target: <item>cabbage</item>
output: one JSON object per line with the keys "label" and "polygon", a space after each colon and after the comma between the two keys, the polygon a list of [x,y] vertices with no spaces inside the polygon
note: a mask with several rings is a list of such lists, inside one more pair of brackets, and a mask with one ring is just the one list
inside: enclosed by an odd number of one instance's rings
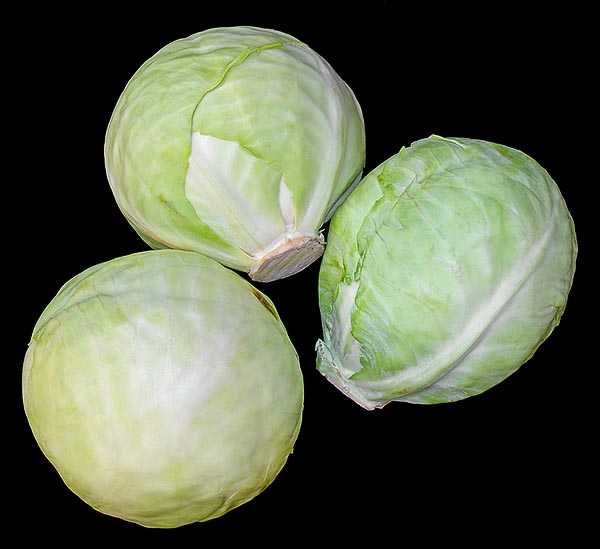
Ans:
{"label": "cabbage", "polygon": [[325,244],[320,229],[361,177],[365,159],[365,138],[362,111],[352,91],[323,58],[302,42],[282,32],[254,27],[226,27],[206,30],[166,45],[137,70],[119,97],[107,129],[105,144],[106,172],[119,208],[144,241],[154,248],[172,248],[199,251],[229,267],[249,273],[252,279],[265,282],[290,276],[320,258]]}
{"label": "cabbage", "polygon": [[100,512],[151,527],[169,528],[215,518],[255,497],[273,481],[286,462],[299,433],[303,408],[303,381],[297,354],[271,301],[239,275],[212,260],[194,252],[170,250],[147,251],[111,260],[87,269],[64,285],[39,318],[25,356],[23,372],[23,398],[27,419],[41,449],[73,492]]}
{"label": "cabbage", "polygon": [[317,342],[317,368],[333,384],[365,409],[380,408],[393,401],[429,404],[456,401],[489,390],[519,368],[558,325],[566,305],[575,270],[577,246],[574,224],[556,183],[538,163],[518,150],[481,140],[432,136],[402,149],[367,175],[333,216],[319,275],[319,294],[323,339]]}

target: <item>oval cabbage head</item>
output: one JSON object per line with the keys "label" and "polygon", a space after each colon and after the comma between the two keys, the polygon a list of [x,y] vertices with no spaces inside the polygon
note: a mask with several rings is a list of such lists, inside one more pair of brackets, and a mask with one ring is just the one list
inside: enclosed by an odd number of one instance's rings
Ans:
{"label": "oval cabbage head", "polygon": [[320,229],[361,176],[365,158],[365,136],[362,112],[352,91],[323,58],[305,44],[283,32],[253,27],[227,27],[207,30],[168,44],[142,65],[128,83],[117,102],[106,132],[105,161],[108,178],[119,208],[142,238],[153,248],[174,248],[201,252],[231,268],[249,273],[253,280],[269,281],[292,275],[320,257],[325,244]]}
{"label": "oval cabbage head", "polygon": [[401,150],[367,175],[333,217],[319,277],[319,297],[324,339],[317,342],[318,368],[329,381],[366,409],[380,408],[392,401],[435,403],[456,401],[483,392],[502,381],[527,361],[560,321],[573,280],[577,250],[574,224],[556,183],[540,165],[521,151],[481,140],[430,137]]}
{"label": "oval cabbage head", "polygon": [[275,479],[291,453],[300,428],[303,405],[303,382],[297,354],[271,301],[239,275],[199,253],[172,250],[142,252],[109,261],[84,271],[64,285],[39,318],[25,357],[23,373],[23,398],[27,418],[40,448],[75,494],[100,512],[151,527],[170,528],[218,517],[257,496]]}

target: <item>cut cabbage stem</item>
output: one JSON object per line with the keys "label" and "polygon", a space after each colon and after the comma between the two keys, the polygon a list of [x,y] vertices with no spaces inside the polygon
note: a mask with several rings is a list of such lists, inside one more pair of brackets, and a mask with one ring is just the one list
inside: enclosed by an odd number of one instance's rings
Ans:
{"label": "cut cabbage stem", "polygon": [[315,236],[302,236],[284,239],[281,244],[264,256],[248,273],[251,279],[258,282],[269,282],[290,276],[304,269],[321,257],[324,251],[325,243],[323,235]]}

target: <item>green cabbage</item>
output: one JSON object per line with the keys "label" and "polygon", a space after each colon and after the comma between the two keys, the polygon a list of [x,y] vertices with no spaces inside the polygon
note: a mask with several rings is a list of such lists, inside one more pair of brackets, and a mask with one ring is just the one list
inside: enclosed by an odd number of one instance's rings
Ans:
{"label": "green cabbage", "polygon": [[317,343],[318,369],[329,381],[366,409],[380,408],[391,401],[434,403],[455,401],[483,392],[506,378],[528,360],[559,322],[565,308],[575,269],[577,246],[574,224],[556,183],[540,165],[519,150],[480,140],[430,137],[401,150],[367,175],[333,216],[328,234],[328,242],[319,273],[319,300],[324,338]]}
{"label": "green cabbage", "polygon": [[84,271],[64,285],[39,318],[25,357],[23,373],[23,399],[27,418],[38,444],[69,488],[98,511],[146,526],[168,528],[215,518],[255,497],[271,483],[287,461],[299,432],[303,407],[303,381],[297,354],[271,301],[240,276],[212,260],[194,252],[165,250],[142,252],[109,261]]}
{"label": "green cabbage", "polygon": [[325,243],[320,229],[361,176],[366,154],[363,115],[354,94],[324,59],[299,40],[278,31],[253,27],[227,27],[207,30],[168,44],[142,65],[132,77],[117,102],[106,133],[105,160],[108,178],[119,208],[143,239],[153,248],[173,248],[199,251],[234,269],[248,272],[254,280],[269,281],[292,275],[320,257]]}

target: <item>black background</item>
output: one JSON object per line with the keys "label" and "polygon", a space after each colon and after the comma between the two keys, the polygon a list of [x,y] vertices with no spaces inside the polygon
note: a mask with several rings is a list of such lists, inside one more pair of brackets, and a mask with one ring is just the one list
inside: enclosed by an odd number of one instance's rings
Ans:
{"label": "black background", "polygon": [[[498,4],[484,11],[457,12],[456,6],[409,11],[393,2],[372,1],[341,9],[321,3],[235,6],[159,5],[137,13],[109,6],[34,14],[36,22],[14,19],[16,38],[10,38],[6,86],[15,97],[4,109],[18,119],[6,162],[17,170],[4,182],[11,195],[4,204],[9,265],[5,264],[10,353],[4,387],[11,406],[5,455],[16,460],[4,470],[10,491],[5,495],[11,514],[5,528],[27,535],[30,527],[49,541],[75,545],[95,540],[212,544],[242,540],[274,546],[303,541],[390,543],[473,542],[482,548],[503,538],[538,541],[567,535],[571,542],[589,526],[588,498],[597,488],[596,468],[591,459],[597,429],[587,408],[594,403],[592,374],[597,368],[588,331],[593,292],[584,288],[590,267],[592,223],[587,220],[594,185],[595,141],[583,136],[592,119],[590,38],[585,27],[591,15],[569,7],[530,14]],[[113,108],[128,79],[145,60],[169,42],[212,26],[257,25],[291,33],[321,54],[353,89],[363,109],[367,139],[367,173],[404,146],[432,134],[485,139],[521,149],[543,165],[558,183],[576,223],[580,252],[574,285],[561,324],[530,361],[506,381],[483,394],[458,403],[429,406],[395,404],[368,413],[337,391],[316,371],[314,346],[321,333],[317,294],[318,262],[291,278],[257,286],[273,300],[299,353],[305,380],[304,422],[293,455],[273,484],[254,500],[218,519],[170,530],[148,529],[97,513],[69,491],[38,448],[23,413],[20,390],[22,361],[35,321],[63,283],[91,265],[146,248],[118,211],[105,176],[103,154],[104,133]]]}

